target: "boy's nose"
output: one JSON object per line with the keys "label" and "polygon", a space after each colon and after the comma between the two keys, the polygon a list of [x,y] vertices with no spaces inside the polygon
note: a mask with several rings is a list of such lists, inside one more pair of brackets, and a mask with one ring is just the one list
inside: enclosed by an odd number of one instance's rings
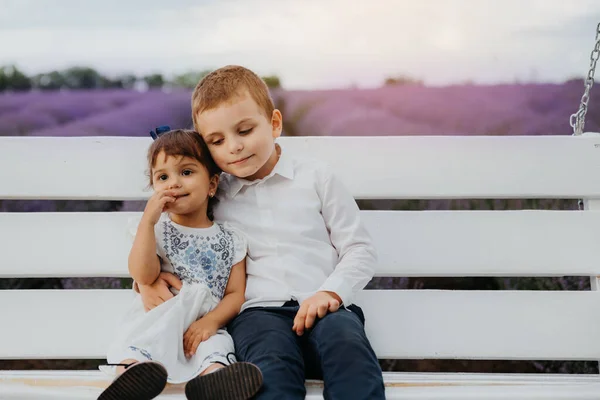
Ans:
{"label": "boy's nose", "polygon": [[238,153],[243,149],[243,145],[241,140],[232,140],[234,141],[230,141],[230,152],[234,154]]}

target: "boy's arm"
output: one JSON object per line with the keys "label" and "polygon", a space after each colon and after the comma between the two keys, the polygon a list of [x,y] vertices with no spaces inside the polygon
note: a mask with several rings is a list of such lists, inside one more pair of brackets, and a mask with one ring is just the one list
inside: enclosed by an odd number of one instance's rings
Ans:
{"label": "boy's arm", "polygon": [[345,306],[352,304],[355,295],[367,285],[374,275],[375,268],[377,261],[377,255],[370,236],[363,224],[360,217],[360,211],[354,198],[339,179],[328,169],[323,168],[318,188],[322,203],[322,214],[327,228],[330,233],[330,239],[339,254],[338,263],[333,272],[324,282],[318,291],[334,292]]}
{"label": "boy's arm", "polygon": [[142,217],[129,255],[128,262],[129,273],[135,281],[142,285],[150,285],[157,279],[160,273],[160,263],[158,255],[156,253],[156,242],[154,229],[154,225],[146,218]]}
{"label": "boy's arm", "polygon": [[188,357],[194,354],[199,344],[203,341],[215,334],[217,330],[223,327],[233,319],[239,312],[245,300],[246,275],[245,258],[232,267],[224,296],[219,303],[214,309],[198,320],[192,323],[184,335],[184,352]]}
{"label": "boy's arm", "polygon": [[360,220],[359,209],[353,197],[347,190],[338,178],[333,175],[327,168],[321,168],[318,177],[317,188],[322,204],[321,212],[330,235],[330,239],[339,254],[338,263],[333,272],[325,281],[314,295],[303,301],[294,319],[293,330],[299,335],[303,335],[304,331],[314,325],[316,318],[323,318],[327,313],[337,311],[341,304],[348,305],[352,304],[354,296],[367,285],[372,278],[377,260],[376,253],[368,233]]}

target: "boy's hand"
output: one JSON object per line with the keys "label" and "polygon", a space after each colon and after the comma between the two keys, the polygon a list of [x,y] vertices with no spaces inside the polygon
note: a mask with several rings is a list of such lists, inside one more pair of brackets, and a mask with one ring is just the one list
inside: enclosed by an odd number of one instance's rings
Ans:
{"label": "boy's hand", "polygon": [[191,324],[190,326],[184,334],[183,341],[184,353],[188,358],[195,354],[198,347],[201,342],[208,340],[211,336],[215,335],[219,327],[218,323],[210,318],[203,317]]}
{"label": "boy's hand", "polygon": [[155,282],[149,285],[142,285],[138,284],[138,288],[140,293],[145,310],[147,312],[175,296],[168,288],[173,287],[180,291],[182,284],[178,277],[173,274],[166,272],[161,272]]}
{"label": "boy's hand", "polygon": [[157,223],[159,219],[162,212],[168,208],[168,204],[176,201],[175,197],[176,193],[171,190],[163,190],[156,192],[151,196],[146,205],[143,215],[143,219],[153,226]]}
{"label": "boy's hand", "polygon": [[338,310],[341,302],[341,299],[334,292],[319,291],[314,295],[305,300],[301,305],[294,320],[294,324],[292,329],[296,332],[298,336],[303,335],[305,329],[309,329],[313,327],[317,316],[322,319],[328,312],[334,312]]}

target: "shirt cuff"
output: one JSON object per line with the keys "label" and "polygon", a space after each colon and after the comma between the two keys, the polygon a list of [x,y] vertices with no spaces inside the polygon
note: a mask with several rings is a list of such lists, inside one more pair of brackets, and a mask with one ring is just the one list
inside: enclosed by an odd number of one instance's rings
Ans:
{"label": "shirt cuff", "polygon": [[329,277],[325,282],[319,289],[319,291],[327,291],[336,293],[340,297],[342,301],[341,305],[348,306],[352,304],[353,296],[352,289],[341,279],[337,277]]}

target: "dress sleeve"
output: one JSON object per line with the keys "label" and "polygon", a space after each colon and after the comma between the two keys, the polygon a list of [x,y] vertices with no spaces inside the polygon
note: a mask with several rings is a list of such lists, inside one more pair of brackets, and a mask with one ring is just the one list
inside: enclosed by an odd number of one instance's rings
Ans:
{"label": "dress sleeve", "polygon": [[247,241],[242,231],[236,228],[235,228],[228,224],[225,224],[226,228],[231,232],[233,240],[234,253],[233,260],[233,265],[237,264],[246,257],[247,253]]}
{"label": "dress sleeve", "polygon": [[128,219],[127,226],[127,235],[131,242],[132,244],[134,240],[137,233],[137,229],[141,220],[142,216],[141,213],[140,215],[131,217]]}
{"label": "dress sleeve", "polygon": [[[137,230],[142,218],[142,213],[138,216],[133,216],[128,219],[126,228],[127,232],[127,236],[131,244],[133,244],[135,237],[137,233]],[[162,237],[160,229],[161,223],[167,218],[165,213],[163,213],[160,218],[154,229],[156,242],[156,252],[160,257],[160,251],[161,241]]]}

